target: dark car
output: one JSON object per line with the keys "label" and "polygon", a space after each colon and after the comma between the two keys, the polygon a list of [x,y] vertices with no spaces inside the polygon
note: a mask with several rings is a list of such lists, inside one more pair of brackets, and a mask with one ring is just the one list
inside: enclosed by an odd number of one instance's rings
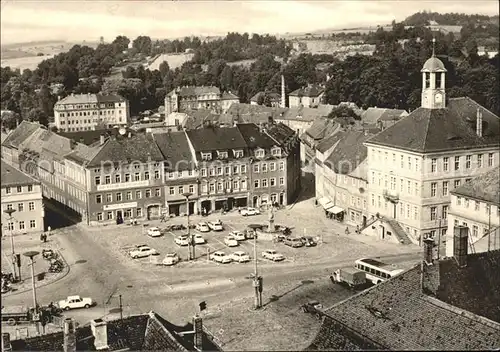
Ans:
{"label": "dark car", "polygon": [[302,237],[300,238],[303,244],[307,247],[313,247],[317,245],[313,238],[308,236],[309,237]]}

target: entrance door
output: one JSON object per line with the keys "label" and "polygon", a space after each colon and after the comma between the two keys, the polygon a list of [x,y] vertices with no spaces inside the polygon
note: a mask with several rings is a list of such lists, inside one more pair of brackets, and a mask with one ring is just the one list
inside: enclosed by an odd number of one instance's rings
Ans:
{"label": "entrance door", "polygon": [[367,221],[367,217],[365,216],[363,216],[363,227],[366,227]]}
{"label": "entrance door", "polygon": [[284,204],[284,194],[282,193],[280,193],[279,198],[279,204],[282,205]]}
{"label": "entrance door", "polygon": [[116,213],[116,224],[122,224],[123,222],[123,214],[121,210],[117,210]]}
{"label": "entrance door", "polygon": [[380,226],[381,234],[381,239],[384,239],[385,237],[385,230],[384,226]]}
{"label": "entrance door", "polygon": [[254,196],[253,198],[253,202],[252,206],[254,207],[258,207],[258,196]]}

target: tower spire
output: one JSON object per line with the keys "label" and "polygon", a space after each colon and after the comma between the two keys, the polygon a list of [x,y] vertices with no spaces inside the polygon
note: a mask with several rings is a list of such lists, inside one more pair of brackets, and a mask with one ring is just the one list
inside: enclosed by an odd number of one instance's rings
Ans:
{"label": "tower spire", "polygon": [[433,37],[432,42],[432,57],[435,57],[435,45],[436,41],[435,37]]}

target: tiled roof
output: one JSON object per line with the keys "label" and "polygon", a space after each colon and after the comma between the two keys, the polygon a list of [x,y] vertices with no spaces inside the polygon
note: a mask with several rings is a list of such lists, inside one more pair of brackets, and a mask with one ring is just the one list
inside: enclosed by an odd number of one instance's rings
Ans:
{"label": "tiled roof", "polygon": [[5,141],[9,134],[2,131],[1,132],[1,143],[2,145],[4,141]]}
{"label": "tiled roof", "polygon": [[229,91],[226,91],[222,93],[221,100],[238,100],[239,102],[239,97],[233,93]]}
{"label": "tiled roof", "polygon": [[173,132],[153,134],[153,138],[158,146],[165,160],[172,168],[170,171],[179,171],[192,170],[194,166],[194,160],[190,149],[189,142],[186,135],[182,130],[178,132]]}
{"label": "tiled roof", "polygon": [[405,110],[370,107],[364,112],[361,116],[363,123],[370,124],[375,124],[379,121],[390,121],[397,120],[406,112]]}
{"label": "tiled roof", "polygon": [[309,86],[298,89],[290,93],[289,96],[294,96],[313,97],[317,97],[323,93],[324,92],[324,88],[313,85],[309,85]]}
{"label": "tiled roof", "polygon": [[282,116],[276,117],[277,120],[291,120],[300,121],[311,122],[321,117],[327,117],[329,113],[326,108],[320,109],[316,108],[300,107],[290,108],[286,109]]}
{"label": "tiled roof", "polygon": [[259,147],[265,149],[269,149],[277,144],[270,136],[262,132],[259,127],[255,124],[239,124],[235,127],[237,127],[244,139],[248,147],[252,149]]}
{"label": "tiled roof", "polygon": [[192,110],[187,112],[188,116],[185,123],[185,128],[190,129],[194,129],[198,128],[203,127],[205,122],[210,122],[214,124],[226,125],[231,126],[233,123],[233,116],[226,114],[217,114],[210,110],[202,109]]}
{"label": "tiled roof", "polygon": [[93,145],[89,146],[83,144],[79,144],[75,145],[74,150],[68,154],[63,157],[66,159],[72,161],[80,165],[86,166],[100,151],[102,147],[98,142]]}
{"label": "tiled roof", "polygon": [[253,123],[268,122],[270,115],[274,120],[279,119],[281,114],[283,114],[288,110],[287,108],[269,107],[261,105],[255,105],[240,103],[232,103],[228,110],[227,114],[231,116],[236,120],[241,123]]}
{"label": "tiled roof", "polygon": [[2,145],[9,146],[17,148],[23,142],[32,134],[37,130],[44,127],[37,123],[30,122],[23,120],[15,130],[13,130],[3,142]]}
{"label": "tiled roof", "polygon": [[[392,126],[378,134],[367,142],[371,144],[387,146],[417,152],[433,152],[451,150],[498,146],[500,145],[500,118],[482,107],[471,99],[467,98],[453,98],[449,100],[448,105],[445,109],[434,109],[418,108]],[[478,108],[482,112],[483,126],[483,137],[476,136],[476,118]]]}
{"label": "tiled roof", "polygon": [[89,167],[99,166],[103,163],[110,162],[116,163],[122,161],[132,162],[137,161],[143,163],[153,161],[163,161],[163,155],[150,134],[137,134],[130,137],[126,135],[109,138],[97,154],[88,164]]}
{"label": "tiled roof", "polygon": [[127,100],[116,94],[72,94],[58,101],[56,104],[80,104],[101,103],[106,103],[123,102]]}
{"label": "tiled roof", "polygon": [[1,160],[1,187],[19,186],[24,185],[29,185],[38,184],[40,183],[28,175],[13,167],[8,164],[3,160]]}
{"label": "tiled roof", "polygon": [[[282,99],[281,98],[280,94],[272,92],[267,92],[267,94],[271,100],[271,101],[278,102]],[[255,102],[257,103],[259,101],[259,97],[262,95],[266,94],[266,92],[262,92],[263,91],[256,93],[250,100],[251,102]]]}
{"label": "tiled roof", "polygon": [[316,145],[316,150],[320,151],[318,152],[324,153],[334,146],[337,142],[344,137],[345,133],[345,132],[340,131],[336,133],[328,137],[327,137],[321,141]]}
{"label": "tiled roof", "polygon": [[196,152],[236,149],[242,149],[246,148],[246,144],[237,127],[220,128],[216,127],[207,127],[193,130],[190,130],[186,132]]}
{"label": "tiled roof", "polygon": [[[475,315],[463,313],[460,310],[425,295],[420,288],[421,273],[420,264],[403,273],[358,294],[326,310],[326,314],[336,321],[361,335],[366,343],[373,341],[387,350],[479,350],[499,348],[500,343],[500,325],[493,323]],[[335,341],[330,346],[326,337],[323,349],[336,349]],[[324,326],[324,330],[330,330],[328,326]],[[315,344],[321,344],[321,340]]]}
{"label": "tiled roof", "polygon": [[458,188],[453,190],[452,193],[488,202],[494,203],[500,206],[500,171],[496,166],[495,168],[476,177]]}
{"label": "tiled roof", "polygon": [[363,143],[372,136],[360,131],[348,131],[343,134],[342,138],[329,157],[323,162],[334,171],[339,174],[349,174],[355,170],[367,157],[367,148]]}
{"label": "tiled roof", "polygon": [[182,87],[179,87],[173,90],[169,93],[168,92],[168,96],[172,96],[175,93],[182,97],[195,96],[203,95],[208,94],[219,94],[221,93],[219,88],[214,86],[186,86]]}
{"label": "tiled roof", "polygon": [[100,140],[100,135],[105,135],[106,137],[111,136],[118,136],[118,129],[113,129],[99,130],[89,131],[67,132],[58,132],[58,134],[69,139],[82,143],[86,145],[90,145]]}
{"label": "tiled roof", "polygon": [[267,126],[265,130],[267,134],[277,141],[279,143],[282,145],[286,145],[289,140],[295,136],[295,131],[286,125],[282,123],[275,123]]}
{"label": "tiled roof", "polygon": [[311,137],[315,140],[320,140],[333,134],[340,126],[332,119],[324,118],[320,118],[315,120],[309,129],[307,129],[305,133]]}
{"label": "tiled roof", "polygon": [[385,109],[384,113],[379,117],[378,121],[392,121],[399,120],[401,117],[409,115],[408,114],[405,110],[397,109]]}

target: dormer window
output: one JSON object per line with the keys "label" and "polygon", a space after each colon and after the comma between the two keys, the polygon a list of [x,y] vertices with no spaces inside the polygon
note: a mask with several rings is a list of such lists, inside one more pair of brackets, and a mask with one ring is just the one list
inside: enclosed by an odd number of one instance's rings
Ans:
{"label": "dormer window", "polygon": [[263,158],[265,155],[265,151],[262,149],[257,149],[255,152],[255,156],[258,158]]}
{"label": "dormer window", "polygon": [[281,156],[281,148],[277,147],[273,147],[275,148],[272,148],[271,153],[272,155],[277,157]]}
{"label": "dormer window", "polygon": [[237,158],[242,158],[243,156],[243,150],[233,150],[234,157]]}
{"label": "dormer window", "polygon": [[220,159],[227,159],[228,157],[228,152],[226,151],[217,151],[218,157]]}
{"label": "dormer window", "polygon": [[204,160],[211,160],[212,158],[212,153],[208,152],[209,153],[201,153],[201,159]]}

